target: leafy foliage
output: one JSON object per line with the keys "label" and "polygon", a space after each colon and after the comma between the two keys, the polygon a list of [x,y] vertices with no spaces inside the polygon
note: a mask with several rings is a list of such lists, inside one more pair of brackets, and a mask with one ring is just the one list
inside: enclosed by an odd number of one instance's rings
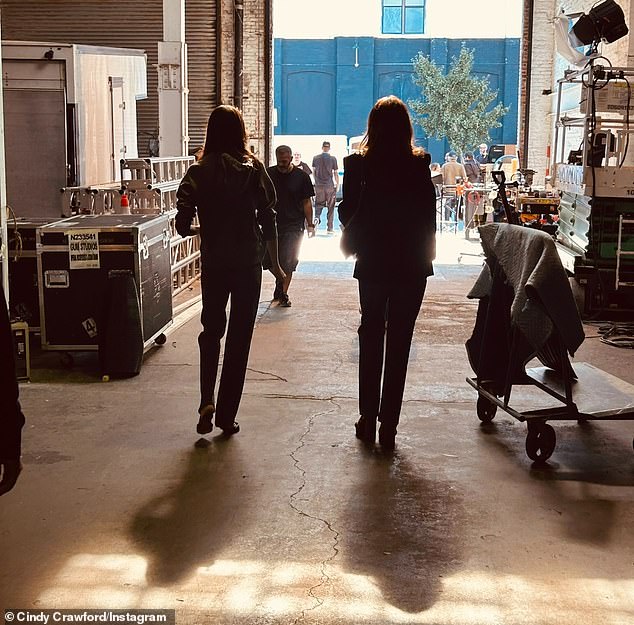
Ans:
{"label": "leafy foliage", "polygon": [[413,59],[414,73],[413,82],[421,88],[422,99],[407,102],[416,120],[425,131],[427,135],[442,139],[446,137],[452,149],[462,156],[465,151],[490,140],[489,131],[501,126],[500,118],[510,110],[500,102],[492,108],[489,107],[497,97],[497,91],[491,90],[487,78],[476,78],[472,73],[474,52],[463,47],[458,57],[453,57],[448,73],[443,75],[441,68],[428,57],[420,53]]}

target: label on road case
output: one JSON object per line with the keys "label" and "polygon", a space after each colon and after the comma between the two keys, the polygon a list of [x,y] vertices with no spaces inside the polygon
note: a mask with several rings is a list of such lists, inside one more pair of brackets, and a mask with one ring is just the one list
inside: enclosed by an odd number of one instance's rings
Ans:
{"label": "label on road case", "polygon": [[87,268],[92,269],[100,267],[98,236],[98,230],[71,230],[64,233],[68,236],[69,248],[69,269],[82,269]]}

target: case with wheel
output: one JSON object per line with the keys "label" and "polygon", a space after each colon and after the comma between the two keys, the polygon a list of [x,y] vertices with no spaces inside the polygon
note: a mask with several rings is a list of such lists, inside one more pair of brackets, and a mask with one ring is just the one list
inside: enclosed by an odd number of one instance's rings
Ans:
{"label": "case with wheel", "polygon": [[120,311],[128,307],[133,311],[133,303],[112,301],[116,289],[111,288],[113,278],[124,275],[130,276],[136,290],[140,320],[140,335],[144,348],[161,341],[162,335],[172,321],[172,308],[169,219],[167,215],[80,215],[49,224],[37,230],[37,259],[42,327],[42,348],[49,350],[74,351],[90,351],[99,349],[101,335],[117,333],[108,319],[127,319],[119,313],[113,316],[113,311]]}

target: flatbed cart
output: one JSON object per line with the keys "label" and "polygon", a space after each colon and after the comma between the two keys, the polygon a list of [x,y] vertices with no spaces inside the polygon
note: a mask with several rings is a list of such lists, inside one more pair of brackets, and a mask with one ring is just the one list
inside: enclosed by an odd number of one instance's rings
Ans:
{"label": "flatbed cart", "polygon": [[[556,433],[549,421],[575,420],[580,423],[599,420],[634,420],[634,386],[585,363],[570,364],[569,356],[584,342],[583,330],[567,279],[551,238],[543,232],[506,224],[491,225],[480,227],[484,251],[488,252],[485,268],[468,297],[481,299],[473,334],[466,344],[469,360],[476,377],[467,377],[466,382],[478,392],[477,416],[484,423],[492,422],[499,408],[519,421],[527,423],[526,452],[530,460],[542,462],[551,457],[556,445]],[[515,253],[529,253],[537,252],[539,259],[554,260],[555,264],[527,264],[526,282],[510,279],[504,268],[514,272]],[[517,405],[526,402],[523,397],[511,404],[511,394],[514,386],[532,386],[545,393],[536,404],[536,409],[524,410]],[[538,358],[545,367],[526,368],[534,358]],[[497,254],[510,249],[502,261]],[[536,276],[537,272],[542,281],[538,285]]]}
{"label": "flatbed cart", "polygon": [[[527,423],[526,452],[530,459],[537,462],[544,462],[550,458],[556,447],[556,432],[548,421],[577,420],[580,424],[590,421],[619,420],[634,420],[634,386],[585,362],[573,364],[574,377],[567,367],[563,375],[546,366],[525,369],[525,374],[507,382],[501,397],[491,392],[491,381],[467,376],[466,381],[478,392],[477,407],[477,417],[484,423],[491,423],[499,408],[519,421]],[[529,410],[522,410],[510,405],[511,388],[518,385],[532,385],[557,400],[560,405]],[[564,349],[563,356],[568,360]]]}

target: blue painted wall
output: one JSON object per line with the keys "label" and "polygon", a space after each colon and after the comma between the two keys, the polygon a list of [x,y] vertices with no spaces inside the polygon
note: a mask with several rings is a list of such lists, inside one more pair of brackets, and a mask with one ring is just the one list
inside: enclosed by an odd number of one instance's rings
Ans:
{"label": "blue painted wall", "polygon": [[[498,90],[498,100],[510,108],[500,127],[491,131],[491,144],[515,144],[517,139],[520,39],[417,39],[358,37],[340,37],[332,39],[315,40],[275,39],[274,100],[279,115],[274,134],[341,134],[352,136],[364,133],[369,110],[379,97],[395,94],[405,101],[418,97],[417,87],[412,81],[412,60],[419,51],[430,56],[436,64],[447,69],[453,57],[458,55],[462,46],[475,50],[474,73],[488,77],[492,89]],[[415,126],[417,142],[431,152],[434,159],[441,161],[449,147],[444,140],[428,139],[419,126]]]}

